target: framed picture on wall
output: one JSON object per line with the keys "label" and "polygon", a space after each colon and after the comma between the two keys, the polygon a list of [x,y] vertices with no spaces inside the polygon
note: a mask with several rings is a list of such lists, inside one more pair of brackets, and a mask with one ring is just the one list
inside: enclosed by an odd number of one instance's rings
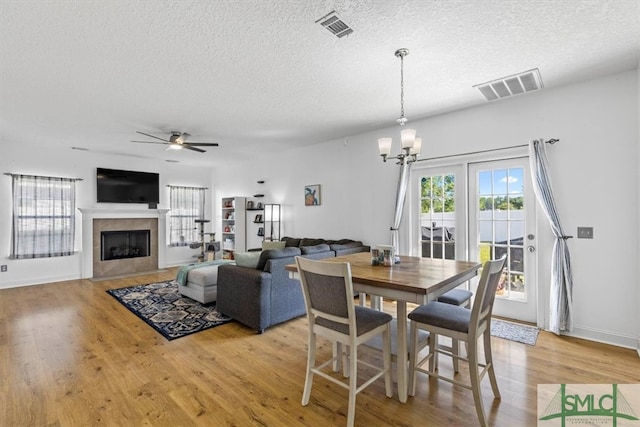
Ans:
{"label": "framed picture on wall", "polygon": [[321,194],[320,190],[321,186],[318,184],[314,185],[305,185],[305,206],[317,206],[321,204]]}

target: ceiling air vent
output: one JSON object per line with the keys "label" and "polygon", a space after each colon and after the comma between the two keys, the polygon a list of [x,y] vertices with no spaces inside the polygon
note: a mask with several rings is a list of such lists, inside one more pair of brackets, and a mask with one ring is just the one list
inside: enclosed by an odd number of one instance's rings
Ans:
{"label": "ceiling air vent", "polygon": [[339,38],[341,38],[349,34],[353,33],[353,29],[340,18],[339,18],[334,10],[328,14],[317,20],[316,23],[320,23],[323,27],[327,28],[331,33],[335,35]]}
{"label": "ceiling air vent", "polygon": [[543,86],[539,71],[537,68],[517,74],[505,77],[496,80],[473,86],[484,96],[487,101],[491,101],[515,95],[517,95],[541,89]]}

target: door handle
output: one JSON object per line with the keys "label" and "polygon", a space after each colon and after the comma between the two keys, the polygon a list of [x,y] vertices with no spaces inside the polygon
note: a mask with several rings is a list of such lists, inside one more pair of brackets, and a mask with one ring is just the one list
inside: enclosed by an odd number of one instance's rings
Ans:
{"label": "door handle", "polygon": [[527,251],[531,253],[535,252],[536,248],[533,246],[528,246],[527,249]]}

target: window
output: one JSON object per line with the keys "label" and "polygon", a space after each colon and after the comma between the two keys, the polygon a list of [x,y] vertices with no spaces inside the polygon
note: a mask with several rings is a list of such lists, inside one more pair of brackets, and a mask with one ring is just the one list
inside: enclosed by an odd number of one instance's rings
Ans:
{"label": "window", "polygon": [[12,175],[13,207],[13,220],[11,258],[15,259],[48,257],[72,255],[74,251],[75,229],[75,179],[22,175]]}
{"label": "window", "polygon": [[441,174],[443,175],[422,176],[420,180],[420,221],[422,257],[446,259],[455,259],[455,226],[456,222],[455,213],[455,176],[451,174]]}
{"label": "window", "polygon": [[195,220],[204,218],[205,188],[189,187],[170,186],[170,246],[185,246],[192,242],[198,242],[201,240],[197,230]]}

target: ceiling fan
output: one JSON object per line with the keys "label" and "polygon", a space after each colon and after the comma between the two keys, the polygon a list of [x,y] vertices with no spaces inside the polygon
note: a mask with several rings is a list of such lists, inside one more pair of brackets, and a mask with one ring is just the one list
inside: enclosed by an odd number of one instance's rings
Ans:
{"label": "ceiling fan", "polygon": [[169,145],[164,151],[171,149],[180,149],[184,148],[203,153],[207,151],[196,147],[203,146],[210,146],[215,147],[219,145],[218,143],[191,142],[187,142],[187,140],[191,135],[184,132],[175,131],[171,132],[171,136],[167,139],[145,133],[144,132],[136,131],[138,133],[164,142],[148,141],[138,141],[132,140],[132,142],[141,143],[160,144]]}

